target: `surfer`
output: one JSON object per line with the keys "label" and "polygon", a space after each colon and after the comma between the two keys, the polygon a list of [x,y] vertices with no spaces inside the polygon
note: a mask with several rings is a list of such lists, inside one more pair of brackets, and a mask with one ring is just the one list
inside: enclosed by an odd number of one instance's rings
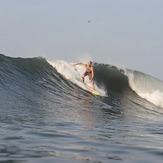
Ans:
{"label": "surfer", "polygon": [[88,64],[80,63],[73,64],[74,66],[79,65],[85,66],[86,70],[84,74],[82,76],[82,80],[84,84],[84,77],[88,75],[89,77],[90,82],[92,83],[93,89],[94,90],[95,90],[94,81],[93,82],[94,74],[94,70],[92,66],[91,67],[92,63],[93,62],[89,61]]}

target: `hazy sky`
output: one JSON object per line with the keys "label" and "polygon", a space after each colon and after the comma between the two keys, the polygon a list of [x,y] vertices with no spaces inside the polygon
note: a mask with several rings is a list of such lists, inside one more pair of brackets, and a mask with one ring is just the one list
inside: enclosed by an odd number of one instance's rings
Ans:
{"label": "hazy sky", "polygon": [[[0,53],[14,57],[31,57],[42,56],[48,59],[54,60],[79,61],[79,59],[89,56],[94,61],[123,66],[127,68],[138,70],[154,76],[162,80],[163,80],[162,66],[163,58],[163,0],[0,0]],[[92,23],[87,23],[89,19]]]}

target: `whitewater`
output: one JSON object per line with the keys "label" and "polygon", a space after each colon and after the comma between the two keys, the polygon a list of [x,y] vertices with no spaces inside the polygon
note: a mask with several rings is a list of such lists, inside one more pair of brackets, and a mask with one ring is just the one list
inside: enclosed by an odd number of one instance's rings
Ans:
{"label": "whitewater", "polygon": [[[95,62],[93,64],[95,74],[94,79],[96,89],[106,96],[95,96],[89,93],[81,81],[81,77],[85,70],[83,66],[74,66],[70,63],[66,61],[49,61],[48,59],[39,57],[31,58],[16,58],[10,57],[0,54],[0,150],[0,162],[29,163],[45,162],[49,163],[56,162],[63,162],[74,163],[78,162],[93,163],[123,162],[128,163],[132,162],[137,163],[145,163],[162,162],[163,158],[163,117],[163,83],[162,81],[142,72],[120,67],[114,65]],[[86,78],[86,83],[91,86],[87,77]]]}

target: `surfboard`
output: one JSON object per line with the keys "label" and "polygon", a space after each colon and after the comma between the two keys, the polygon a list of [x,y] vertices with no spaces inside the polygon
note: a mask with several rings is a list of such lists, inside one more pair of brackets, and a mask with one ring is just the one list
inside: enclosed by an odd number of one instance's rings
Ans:
{"label": "surfboard", "polygon": [[85,86],[91,94],[96,95],[100,95],[101,96],[99,92],[97,90],[93,90],[93,88],[85,84],[84,83]]}

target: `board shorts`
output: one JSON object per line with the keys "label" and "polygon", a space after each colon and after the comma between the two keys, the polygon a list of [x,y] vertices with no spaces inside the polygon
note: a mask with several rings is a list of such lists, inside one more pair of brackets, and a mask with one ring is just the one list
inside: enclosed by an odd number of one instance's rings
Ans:
{"label": "board shorts", "polygon": [[88,75],[89,76],[89,80],[91,80],[92,76],[92,74],[86,71],[83,75],[84,77]]}

